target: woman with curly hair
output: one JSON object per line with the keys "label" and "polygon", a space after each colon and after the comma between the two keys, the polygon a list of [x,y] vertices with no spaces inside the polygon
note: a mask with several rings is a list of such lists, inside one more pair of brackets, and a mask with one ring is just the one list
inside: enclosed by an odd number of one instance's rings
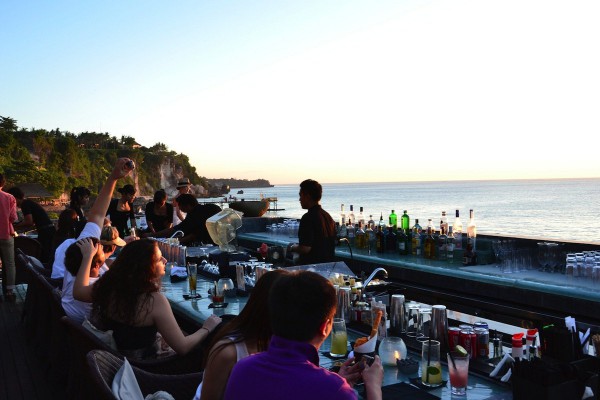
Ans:
{"label": "woman with curly hair", "polygon": [[128,357],[145,358],[155,357],[157,351],[155,345],[158,332],[169,346],[177,353],[182,355],[187,353],[201,343],[222,320],[214,315],[210,316],[202,327],[191,335],[185,336],[178,325],[167,298],[160,292],[161,279],[165,272],[165,260],[156,242],[151,239],[143,239],[129,243],[124,247],[110,268],[93,286],[89,286],[89,273],[92,257],[98,250],[98,245],[94,245],[91,241],[86,239],[77,242],[84,256],[77,276],[73,293],[77,300],[92,302],[92,320],[101,330],[112,329],[115,341],[120,352]]}
{"label": "woman with curly hair", "polygon": [[202,358],[205,360],[203,381],[198,388],[194,399],[204,399],[214,400],[223,398],[230,373],[237,361],[252,354],[266,350],[272,334],[267,306],[269,291],[276,279],[289,272],[282,270],[273,270],[263,275],[257,282],[246,304],[239,315],[219,329],[210,343],[208,355]]}

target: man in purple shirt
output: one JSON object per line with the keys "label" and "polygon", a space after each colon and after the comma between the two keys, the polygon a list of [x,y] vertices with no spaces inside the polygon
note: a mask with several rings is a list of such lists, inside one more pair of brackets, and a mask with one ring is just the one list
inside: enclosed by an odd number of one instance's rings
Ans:
{"label": "man in purple shirt", "polygon": [[[269,295],[269,311],[273,335],[267,351],[240,360],[234,367],[228,382],[225,395],[226,400],[248,399],[273,400],[293,400],[318,399],[337,400],[356,399],[357,395],[350,385],[352,372],[348,361],[342,368],[339,375],[320,367],[318,350],[330,333],[337,303],[335,290],[329,281],[316,273],[305,271],[297,271],[287,276],[283,276],[274,284]],[[383,369],[380,361],[378,356],[372,366],[367,365],[361,373],[369,400],[377,400],[382,398],[381,386],[383,379]],[[341,376],[348,375],[348,380]]]}

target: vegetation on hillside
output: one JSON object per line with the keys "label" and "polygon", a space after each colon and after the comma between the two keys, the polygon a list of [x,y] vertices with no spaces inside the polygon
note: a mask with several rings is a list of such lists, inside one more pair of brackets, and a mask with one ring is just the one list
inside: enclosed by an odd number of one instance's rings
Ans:
{"label": "vegetation on hillside", "polygon": [[[140,145],[132,137],[123,136],[119,139],[106,133],[84,132],[77,135],[57,129],[51,130],[18,128],[16,119],[0,116],[0,172],[4,174],[7,181],[7,187],[24,183],[40,183],[50,192],[57,197],[77,186],[87,186],[93,193],[97,193],[118,157],[129,157],[135,161],[137,177],[141,195],[151,195],[161,187],[161,166],[169,162],[184,176],[208,190],[212,189],[207,179],[198,175],[195,168],[190,165],[188,156],[168,150],[166,145],[158,143],[148,148]],[[132,178],[127,178],[126,183],[132,183]]]}

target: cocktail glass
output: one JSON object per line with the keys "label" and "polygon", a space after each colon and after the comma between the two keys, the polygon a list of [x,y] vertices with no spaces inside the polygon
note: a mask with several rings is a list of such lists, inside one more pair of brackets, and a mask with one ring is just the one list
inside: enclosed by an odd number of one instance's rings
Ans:
{"label": "cocktail glass", "polygon": [[347,337],[347,333],[344,318],[334,318],[333,323],[331,334],[331,342],[330,355],[333,357],[345,357],[347,353],[348,344]]}
{"label": "cocktail glass", "polygon": [[192,296],[192,297],[196,296],[197,274],[197,264],[193,263],[189,263],[187,266],[188,278],[190,296]]}
{"label": "cocktail glass", "polygon": [[442,385],[442,371],[440,359],[440,341],[428,340],[423,342],[422,341],[421,376],[421,381],[423,385],[431,387],[437,387]]}
{"label": "cocktail glass", "polygon": [[458,352],[448,353],[448,362],[449,378],[451,386],[451,391],[452,395],[462,396],[466,395],[468,381],[469,361],[469,356],[461,356]]}

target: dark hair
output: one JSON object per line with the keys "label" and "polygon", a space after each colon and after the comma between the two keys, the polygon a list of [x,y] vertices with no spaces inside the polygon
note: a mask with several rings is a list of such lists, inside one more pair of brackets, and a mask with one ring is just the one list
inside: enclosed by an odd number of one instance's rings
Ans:
{"label": "dark hair", "polygon": [[[289,272],[287,271],[280,269],[267,272],[258,280],[250,295],[247,303],[239,314],[229,322],[219,329],[205,350],[204,367],[209,360],[209,355],[214,346],[226,336],[236,336],[234,343],[240,342],[248,340],[255,341],[259,352],[267,349],[272,333],[269,321],[268,304],[269,292],[275,281]],[[213,350],[217,351],[218,347]]]}
{"label": "dark hair", "polygon": [[159,189],[161,190],[156,191],[153,198],[155,204],[163,201],[167,199],[167,195],[164,189]]}
{"label": "dark hair", "polygon": [[75,238],[77,229],[78,217],[77,212],[74,210],[69,208],[62,211],[59,216],[57,224],[57,229],[56,233],[54,237],[54,244],[55,248],[59,245],[65,240],[69,238]]}
{"label": "dark hair", "polygon": [[315,201],[320,201],[322,196],[322,187],[320,183],[316,181],[311,179],[307,179],[300,183],[300,187],[301,191],[307,194]]}
{"label": "dark hair", "polygon": [[273,334],[292,340],[303,342],[307,342],[314,338],[320,327],[328,318],[332,318],[336,310],[337,300],[334,287],[327,279],[316,273],[308,271],[295,271],[278,279],[271,289],[268,306]]}
{"label": "dark hair", "polygon": [[15,186],[7,190],[7,192],[14,196],[16,199],[21,200],[25,198],[24,193],[20,188]]}
{"label": "dark hair", "polygon": [[0,186],[4,186],[4,185],[6,182],[4,175],[1,172],[0,175]]}
{"label": "dark hair", "polygon": [[154,257],[157,248],[157,244],[154,240],[146,238],[134,241],[124,246],[108,271],[94,284],[92,292],[93,306],[93,315],[103,321],[112,320],[127,324],[133,324],[137,321],[143,320],[152,308],[149,303],[152,299],[151,293],[158,291],[160,282],[153,266],[155,262]]}
{"label": "dark hair", "polygon": [[75,187],[71,190],[70,195],[70,200],[72,205],[74,202],[79,205],[79,199],[88,196],[90,196],[91,192],[85,187],[81,186],[79,187]]}
{"label": "dark hair", "polygon": [[117,189],[118,192],[122,194],[129,194],[133,195],[137,192],[136,191],[133,185],[129,184],[127,184],[122,187],[122,188]]}
{"label": "dark hair", "polygon": [[186,205],[193,207],[194,207],[199,204],[198,203],[197,199],[191,194],[181,194],[176,198],[179,206]]}
{"label": "dark hair", "polygon": [[[77,242],[73,242],[67,249],[65,253],[64,263],[66,269],[71,275],[76,276],[80,268],[82,262],[83,256],[80,249],[77,245]],[[90,237],[90,238],[94,244],[100,243],[98,239],[94,237]],[[100,254],[96,253],[92,259],[92,263],[96,261]]]}

